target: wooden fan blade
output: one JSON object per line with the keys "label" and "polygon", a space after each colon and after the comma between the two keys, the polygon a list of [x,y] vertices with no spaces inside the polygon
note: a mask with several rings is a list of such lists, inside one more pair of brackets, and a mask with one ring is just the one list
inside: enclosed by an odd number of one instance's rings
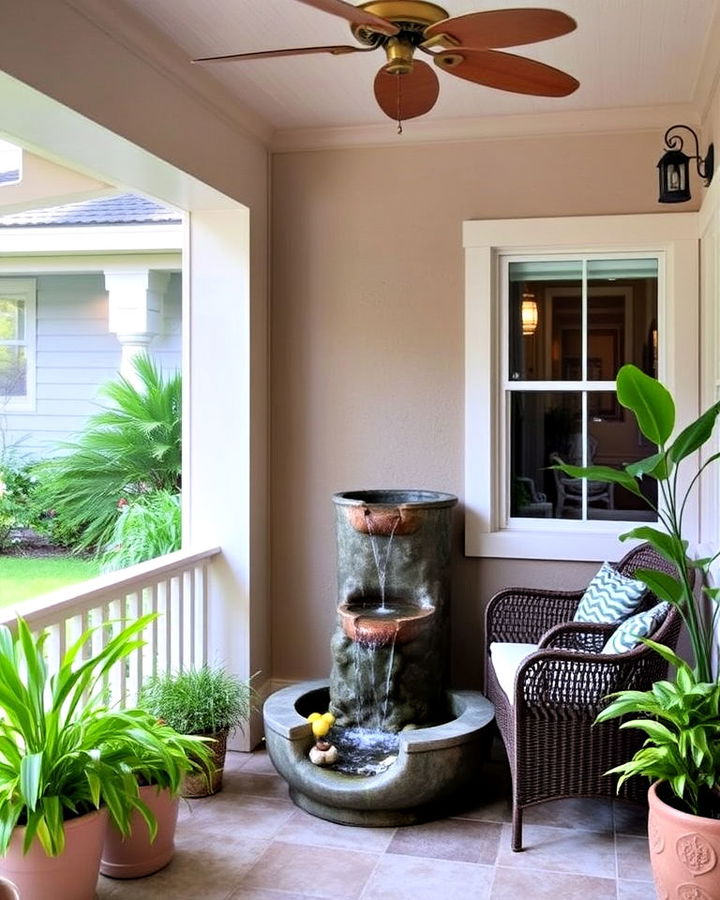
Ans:
{"label": "wooden fan blade", "polygon": [[579,81],[562,71],[543,63],[519,56],[491,50],[480,50],[472,48],[458,47],[450,51],[437,53],[433,57],[436,65],[447,72],[475,83],[502,90],[516,93],[552,97],[561,97],[569,95],[579,87]]}
{"label": "wooden fan blade", "polygon": [[384,113],[392,119],[399,122],[425,114],[435,105],[439,94],[439,83],[436,75],[430,66],[421,61],[415,60],[412,71],[406,74],[392,74],[386,71],[386,67],[381,68],[377,74],[374,83],[374,93],[378,104]]}
{"label": "wooden fan blade", "polygon": [[336,55],[342,55],[351,53],[372,51],[377,48],[371,46],[365,47],[360,47],[348,45],[330,45],[314,47],[293,48],[225,55],[192,59],[193,63],[237,61],[290,56],[325,53]]}
{"label": "wooden fan blade", "polygon": [[556,10],[537,8],[522,9],[490,10],[446,19],[431,25],[425,30],[425,39],[446,35],[451,39],[449,43],[466,47],[481,49],[499,48],[529,44],[554,38],[572,31],[576,28],[576,22],[566,14]]}
{"label": "wooden fan blade", "polygon": [[369,13],[342,0],[296,0],[327,13],[341,17],[356,25],[362,25],[372,31],[389,36],[397,34],[399,30],[398,26],[379,16]]}

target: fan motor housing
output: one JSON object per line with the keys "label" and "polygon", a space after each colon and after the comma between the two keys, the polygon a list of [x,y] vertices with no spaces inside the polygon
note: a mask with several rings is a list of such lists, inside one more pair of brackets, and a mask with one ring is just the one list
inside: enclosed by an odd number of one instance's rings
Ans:
{"label": "fan motor housing", "polygon": [[[420,43],[423,37],[424,30],[430,25],[448,18],[447,11],[435,4],[426,2],[422,0],[373,0],[374,1],[362,4],[357,7],[387,20],[398,26],[405,37],[417,35],[416,43]],[[363,25],[352,25],[351,30],[356,39],[362,43],[378,45],[380,35]]]}

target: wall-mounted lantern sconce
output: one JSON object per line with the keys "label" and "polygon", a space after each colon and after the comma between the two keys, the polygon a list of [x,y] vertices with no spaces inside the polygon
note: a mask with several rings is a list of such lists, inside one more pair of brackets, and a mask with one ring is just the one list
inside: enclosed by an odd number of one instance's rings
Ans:
{"label": "wall-mounted lantern sconce", "polygon": [[[691,199],[689,180],[689,161],[695,158],[698,175],[705,180],[706,187],[712,181],[714,166],[714,145],[710,143],[705,159],[701,158],[698,137],[693,129],[684,125],[673,125],[666,131],[664,139],[667,149],[657,165],[659,172],[659,203],[685,202]],[[682,151],[684,143],[681,135],[671,134],[678,129],[685,129],[693,136],[696,154],[689,156]]]}
{"label": "wall-mounted lantern sconce", "polygon": [[538,323],[538,311],[536,299],[534,294],[528,291],[526,285],[522,294],[521,311],[521,315],[522,331],[523,335],[531,335],[535,333]]}

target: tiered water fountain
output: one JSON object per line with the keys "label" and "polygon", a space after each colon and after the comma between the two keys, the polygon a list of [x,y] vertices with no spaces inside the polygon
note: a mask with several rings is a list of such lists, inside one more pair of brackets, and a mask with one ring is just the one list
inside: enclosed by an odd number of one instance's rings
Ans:
{"label": "tiered water fountain", "polygon": [[[425,491],[363,491],[335,494],[338,565],[338,624],[331,641],[333,663],[330,681],[305,682],[276,692],[265,703],[264,714],[267,749],[275,766],[288,782],[293,800],[308,812],[331,821],[359,825],[400,825],[422,821],[444,812],[450,799],[479,771],[493,707],[480,693],[447,690],[451,519],[455,496]],[[327,739],[339,749],[336,763],[324,769],[312,763],[308,755],[315,742],[307,715],[329,709],[336,721]]]}

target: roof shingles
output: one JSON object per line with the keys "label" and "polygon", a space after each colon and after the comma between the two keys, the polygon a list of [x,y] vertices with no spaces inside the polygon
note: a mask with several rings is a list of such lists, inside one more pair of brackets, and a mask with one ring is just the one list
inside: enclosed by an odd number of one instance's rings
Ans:
{"label": "roof shingles", "polygon": [[9,214],[0,216],[0,227],[55,226],[100,226],[122,224],[169,224],[181,222],[180,216],[177,212],[149,199],[133,194],[123,194],[115,196]]}

